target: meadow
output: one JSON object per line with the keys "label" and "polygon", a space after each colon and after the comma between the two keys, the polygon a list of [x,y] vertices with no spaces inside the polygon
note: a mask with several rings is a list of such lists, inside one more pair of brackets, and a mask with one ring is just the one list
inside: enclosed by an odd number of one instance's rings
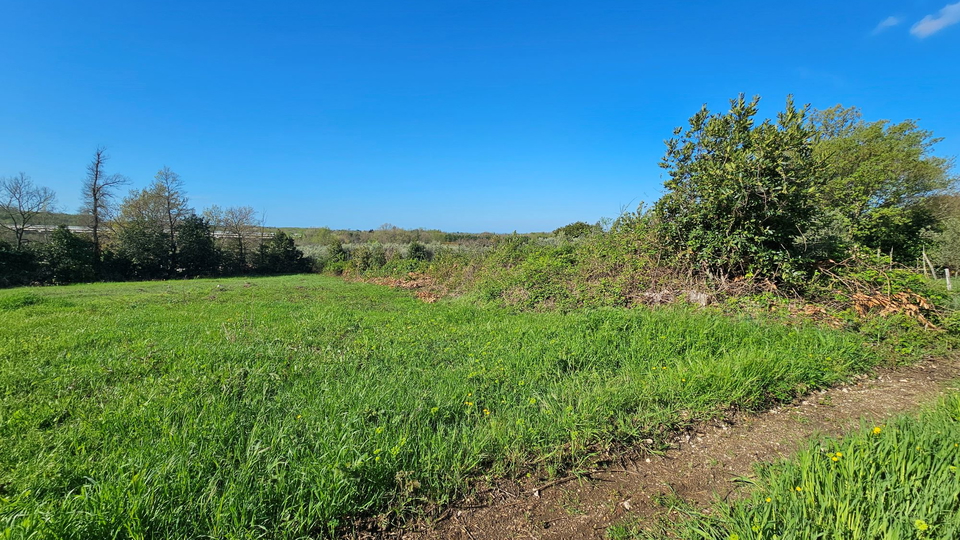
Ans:
{"label": "meadow", "polygon": [[521,312],[454,299],[427,305],[406,292],[319,275],[100,284],[1,290],[0,308],[0,538],[293,538],[333,536],[358,516],[397,516],[428,503],[442,504],[468,490],[472,479],[495,475],[552,474],[576,468],[591,452],[660,435],[691,421],[724,415],[732,409],[754,410],[836,382],[879,361],[856,334],[802,326],[788,326],[745,317],[739,320],[689,307],[602,309],[541,313]]}

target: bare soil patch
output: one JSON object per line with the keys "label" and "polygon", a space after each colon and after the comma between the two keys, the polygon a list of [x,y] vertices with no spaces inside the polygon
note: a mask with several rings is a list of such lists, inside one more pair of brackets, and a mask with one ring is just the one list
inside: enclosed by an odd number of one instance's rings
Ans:
{"label": "bare soil patch", "polygon": [[639,448],[611,458],[604,467],[578,477],[500,482],[446,509],[437,519],[411,522],[401,530],[357,533],[361,538],[398,538],[409,540],[458,539],[466,540],[497,539],[603,539],[608,526],[626,520],[648,520],[666,511],[659,499],[676,496],[702,508],[710,505],[715,497],[735,496],[740,486],[735,479],[751,476],[754,463],[788,456],[812,436],[840,435],[859,426],[861,421],[880,423],[888,417],[906,412],[938,397],[960,374],[958,356],[904,367],[878,369],[872,374],[858,377],[849,384],[810,394],[796,402],[758,414],[737,414],[730,418],[696,427],[674,439],[669,450],[655,454]]}

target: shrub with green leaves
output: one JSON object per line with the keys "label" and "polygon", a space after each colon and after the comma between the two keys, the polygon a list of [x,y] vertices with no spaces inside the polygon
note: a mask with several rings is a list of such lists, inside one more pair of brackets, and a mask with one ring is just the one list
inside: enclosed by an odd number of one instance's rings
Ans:
{"label": "shrub with green leaves", "polygon": [[676,129],[661,163],[671,177],[665,182],[667,192],[653,207],[663,240],[676,256],[679,263],[713,276],[735,277],[749,275],[778,279],[798,280],[798,238],[811,223],[815,210],[812,196],[820,185],[819,165],[812,154],[816,133],[806,120],[807,108],[797,109],[790,97],[775,123],[767,120],[755,125],[759,96],[748,102],[741,94],[725,114],[711,114],[705,106],[689,120],[689,127]]}

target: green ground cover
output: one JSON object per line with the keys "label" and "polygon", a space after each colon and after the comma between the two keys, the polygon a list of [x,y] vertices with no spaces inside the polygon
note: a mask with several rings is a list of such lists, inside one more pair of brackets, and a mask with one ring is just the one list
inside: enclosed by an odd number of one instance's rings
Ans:
{"label": "green ground cover", "polygon": [[469,478],[484,474],[516,474],[530,467],[568,467],[596,446],[644,438],[690,419],[722,414],[730,408],[759,408],[804,389],[827,385],[877,360],[854,334],[733,319],[692,309],[606,309],[568,313],[520,313],[453,300],[426,305],[404,292],[321,276],[82,285],[0,291],[0,538],[291,538],[328,535],[356,514],[400,511],[425,500],[442,503],[465,488]]}
{"label": "green ground cover", "polygon": [[918,416],[903,416],[888,424],[864,426],[860,431],[842,439],[814,440],[791,460],[759,466],[757,479],[749,496],[733,504],[718,503],[710,516],[692,511],[686,519],[644,531],[635,530],[629,525],[613,527],[610,532],[610,538],[677,538],[703,540],[802,539],[825,538],[841,540],[870,539],[960,539],[960,394],[954,393]]}

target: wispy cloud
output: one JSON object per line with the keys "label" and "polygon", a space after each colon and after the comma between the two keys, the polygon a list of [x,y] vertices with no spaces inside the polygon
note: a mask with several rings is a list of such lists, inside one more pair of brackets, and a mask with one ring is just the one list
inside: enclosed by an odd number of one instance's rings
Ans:
{"label": "wispy cloud", "polygon": [[947,27],[960,22],[960,2],[947,5],[941,9],[937,16],[928,15],[914,25],[910,30],[911,34],[920,38],[925,38]]}
{"label": "wispy cloud", "polygon": [[885,19],[878,24],[874,29],[872,33],[877,34],[889,28],[896,26],[902,22],[901,19],[895,16],[890,16]]}

